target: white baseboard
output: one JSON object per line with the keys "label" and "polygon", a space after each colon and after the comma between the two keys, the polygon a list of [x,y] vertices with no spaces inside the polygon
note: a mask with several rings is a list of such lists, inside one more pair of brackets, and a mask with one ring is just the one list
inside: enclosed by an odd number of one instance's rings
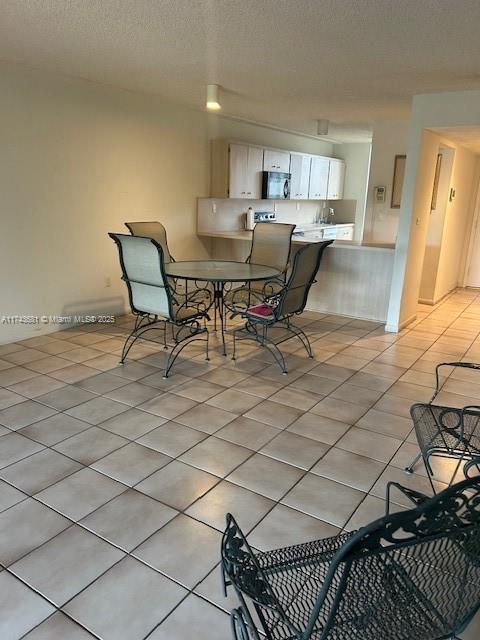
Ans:
{"label": "white baseboard", "polygon": [[416,320],[417,317],[415,313],[414,315],[413,315],[409,318],[398,324],[388,324],[384,327],[386,332],[397,333],[411,323]]}

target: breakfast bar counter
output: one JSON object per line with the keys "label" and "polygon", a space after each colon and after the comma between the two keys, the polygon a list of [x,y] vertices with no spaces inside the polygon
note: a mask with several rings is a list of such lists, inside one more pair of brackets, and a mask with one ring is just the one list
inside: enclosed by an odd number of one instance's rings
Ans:
{"label": "breakfast bar counter", "polygon": [[[308,309],[320,312],[342,315],[385,323],[387,313],[394,259],[394,245],[366,243],[336,240],[333,244],[327,247],[316,282],[311,289],[307,305]],[[210,251],[212,259],[245,260],[249,254],[252,232],[243,230],[217,231],[198,231],[199,236],[210,241]],[[293,251],[307,242],[321,241],[320,237],[315,237],[315,230],[309,229],[304,235],[294,236],[292,241]]]}

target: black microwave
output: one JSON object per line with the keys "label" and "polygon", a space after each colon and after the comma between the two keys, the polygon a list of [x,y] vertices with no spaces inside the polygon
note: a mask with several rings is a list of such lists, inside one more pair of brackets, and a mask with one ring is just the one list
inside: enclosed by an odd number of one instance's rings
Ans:
{"label": "black microwave", "polygon": [[291,174],[289,173],[279,172],[263,171],[262,188],[262,199],[268,199],[279,200],[290,199],[290,192]]}

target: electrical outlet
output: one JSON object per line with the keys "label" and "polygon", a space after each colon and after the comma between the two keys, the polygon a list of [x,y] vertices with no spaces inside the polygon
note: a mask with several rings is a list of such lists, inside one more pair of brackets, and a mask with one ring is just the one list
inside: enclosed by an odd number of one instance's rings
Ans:
{"label": "electrical outlet", "polygon": [[214,203],[212,203],[212,214],[216,214],[217,212],[217,205],[214,201]]}
{"label": "electrical outlet", "polygon": [[296,205],[296,210],[299,211],[300,211],[300,202],[297,202]]}
{"label": "electrical outlet", "polygon": [[105,287],[107,288],[111,287],[111,278],[108,276],[106,276],[105,279]]}

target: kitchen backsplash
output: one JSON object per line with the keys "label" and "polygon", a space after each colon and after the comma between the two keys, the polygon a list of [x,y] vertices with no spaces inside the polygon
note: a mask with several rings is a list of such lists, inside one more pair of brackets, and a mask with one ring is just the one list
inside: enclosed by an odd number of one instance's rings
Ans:
{"label": "kitchen backsplash", "polygon": [[[223,232],[243,229],[245,214],[250,205],[255,211],[276,211],[277,222],[294,223],[298,226],[317,222],[324,207],[328,211],[329,201],[283,201],[259,200],[199,198],[197,208],[197,227],[200,232]],[[356,200],[342,200],[330,203],[336,212],[333,222],[340,223],[355,222]]]}

